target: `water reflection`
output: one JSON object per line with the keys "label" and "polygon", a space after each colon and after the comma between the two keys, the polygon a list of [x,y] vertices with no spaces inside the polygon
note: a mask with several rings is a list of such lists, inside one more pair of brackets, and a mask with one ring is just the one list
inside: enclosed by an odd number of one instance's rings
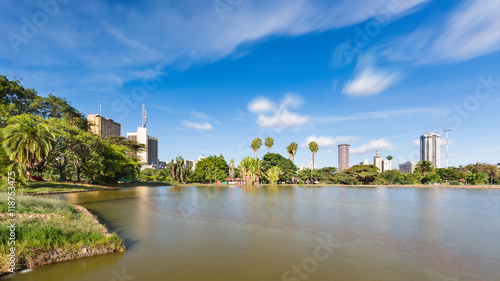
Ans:
{"label": "water reflection", "polygon": [[135,280],[281,280],[283,273],[310,257],[317,246],[317,238],[331,236],[332,241],[340,245],[314,272],[308,273],[308,280],[447,280],[493,280],[500,275],[500,243],[498,234],[500,229],[500,191],[423,189],[403,188],[356,188],[334,187],[311,188],[293,187],[174,187],[136,187],[113,191],[68,194],[56,196],[75,204],[80,204],[94,212],[127,240],[128,251],[123,254],[87,259],[44,267],[36,272],[14,276],[19,280],[109,280],[113,279],[112,271],[126,269],[127,273],[139,277]]}

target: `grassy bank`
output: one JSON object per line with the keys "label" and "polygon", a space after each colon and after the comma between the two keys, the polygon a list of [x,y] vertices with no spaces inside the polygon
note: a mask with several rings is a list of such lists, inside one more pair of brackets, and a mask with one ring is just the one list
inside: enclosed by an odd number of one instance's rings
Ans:
{"label": "grassy bank", "polygon": [[[115,234],[110,233],[83,207],[70,205],[60,200],[26,196],[16,196],[16,238],[15,242],[17,260],[16,265],[16,270],[28,268],[34,268],[47,264],[125,250],[124,242]],[[9,255],[11,245],[7,245],[10,232],[8,219],[12,218],[7,215],[8,209],[6,193],[1,193],[0,198],[0,244],[0,274],[8,273],[9,268],[7,255]]]}

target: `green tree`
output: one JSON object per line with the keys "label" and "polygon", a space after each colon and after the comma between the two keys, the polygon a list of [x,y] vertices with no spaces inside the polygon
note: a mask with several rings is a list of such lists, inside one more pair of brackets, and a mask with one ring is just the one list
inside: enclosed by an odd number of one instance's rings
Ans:
{"label": "green tree", "polygon": [[434,170],[432,162],[428,161],[420,161],[417,163],[417,167],[415,169],[414,173],[427,174],[434,172]]}
{"label": "green tree", "polygon": [[271,167],[279,166],[283,173],[280,176],[278,180],[280,181],[291,182],[293,178],[297,176],[296,172],[298,169],[293,162],[289,159],[287,159],[281,155],[276,153],[268,153],[263,157],[262,164],[262,171],[265,175]]}
{"label": "green tree", "polygon": [[3,137],[2,146],[6,154],[12,162],[17,163],[22,170],[26,172],[29,177],[37,166],[41,177],[41,172],[40,165],[46,167],[47,159],[53,148],[54,142],[54,136],[43,119],[27,114],[22,114],[9,120],[6,127],[2,130]]}
{"label": "green tree", "polygon": [[195,181],[202,182],[208,182],[212,183],[212,181],[217,180],[225,180],[228,176],[229,167],[223,156],[210,156],[206,158],[199,161],[196,166],[193,177]]}
{"label": "green tree", "polygon": [[315,155],[316,153],[319,149],[319,147],[317,143],[313,141],[309,143],[309,149],[311,150],[312,154],[312,160],[313,164],[312,168],[315,169]]}
{"label": "green tree", "polygon": [[297,143],[293,142],[288,146],[287,147],[287,151],[290,156],[290,160],[293,162],[294,162],[294,158],[296,154],[296,152],[298,148],[298,147]]}
{"label": "green tree", "polygon": [[258,157],[258,151],[260,148],[262,144],[262,140],[259,138],[255,138],[251,143],[251,147],[254,152],[254,159],[257,159]]}
{"label": "green tree", "polygon": [[264,173],[266,174],[264,174],[267,180],[268,180],[270,184],[276,184],[280,178],[284,173],[282,169],[278,166],[273,166]]}
{"label": "green tree", "polygon": [[397,183],[401,176],[401,173],[397,170],[390,170],[388,171],[384,171],[381,175],[389,184],[393,184]]}
{"label": "green tree", "polygon": [[313,182],[318,179],[320,178],[320,173],[319,175],[318,170],[312,170],[308,168],[297,171],[299,172],[298,173],[298,178],[302,180],[303,181],[308,181]]}
{"label": "green tree", "polygon": [[335,167],[326,167],[319,169],[318,172],[320,176],[320,180],[324,182],[333,182],[334,180],[335,173],[337,172],[337,168]]}
{"label": "green tree", "polygon": [[182,156],[178,156],[176,159],[176,168],[178,172],[175,174],[179,175],[179,182],[184,182],[184,160]]}
{"label": "green tree", "polygon": [[375,181],[379,175],[378,168],[374,165],[355,165],[347,169],[342,172],[352,176],[353,177],[362,184],[367,184],[371,183]]}
{"label": "green tree", "polygon": [[265,139],[265,144],[268,149],[269,154],[270,152],[270,150],[273,145],[274,145],[274,141],[273,138],[269,137]]}

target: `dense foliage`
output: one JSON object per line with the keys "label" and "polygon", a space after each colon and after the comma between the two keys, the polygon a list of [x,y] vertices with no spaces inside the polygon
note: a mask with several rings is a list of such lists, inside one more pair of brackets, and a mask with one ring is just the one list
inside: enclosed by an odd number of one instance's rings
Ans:
{"label": "dense foliage", "polygon": [[131,143],[103,140],[88,132],[88,124],[84,115],[71,106],[64,98],[57,97],[51,94],[47,97],[40,97],[34,89],[26,89],[20,84],[20,80],[9,81],[5,76],[0,76],[0,158],[2,175],[9,171],[15,171],[18,182],[24,182],[35,177],[41,177],[53,180],[69,180],[79,181],[83,179],[101,184],[115,184],[122,179],[135,179],[138,173],[139,160],[133,150],[135,145]]}

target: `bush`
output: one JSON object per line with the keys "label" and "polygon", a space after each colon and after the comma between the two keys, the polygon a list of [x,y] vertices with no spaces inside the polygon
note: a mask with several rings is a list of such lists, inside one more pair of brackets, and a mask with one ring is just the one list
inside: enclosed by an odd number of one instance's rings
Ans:
{"label": "bush", "polygon": [[459,185],[461,184],[457,181],[449,181],[449,185]]}
{"label": "bush", "polygon": [[304,181],[299,181],[298,184],[304,184]]}

